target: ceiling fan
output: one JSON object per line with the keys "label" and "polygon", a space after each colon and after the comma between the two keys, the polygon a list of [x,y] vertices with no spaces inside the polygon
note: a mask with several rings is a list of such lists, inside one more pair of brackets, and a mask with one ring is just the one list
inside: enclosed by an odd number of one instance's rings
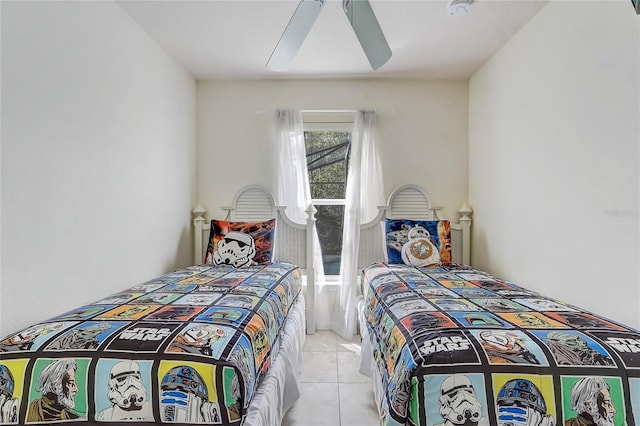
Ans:
{"label": "ceiling fan", "polygon": [[[392,54],[391,50],[380,27],[370,3],[368,0],[342,0],[342,7],[373,69],[376,70],[386,63]],[[297,7],[267,63],[267,68],[274,71],[286,71],[299,49],[325,4],[327,0],[301,0]]]}

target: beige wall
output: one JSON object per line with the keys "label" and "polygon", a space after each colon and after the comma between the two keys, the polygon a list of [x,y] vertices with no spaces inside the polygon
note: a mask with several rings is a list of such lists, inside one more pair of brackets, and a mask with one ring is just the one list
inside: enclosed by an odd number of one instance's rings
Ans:
{"label": "beige wall", "polygon": [[286,107],[308,110],[339,110],[371,108],[377,111],[385,189],[387,196],[397,186],[409,183],[421,184],[430,193],[434,204],[444,206],[444,215],[452,220],[458,220],[457,210],[467,197],[467,82],[439,82],[415,80],[262,80],[258,81],[211,81],[198,83],[198,199],[214,218],[223,214],[219,207],[230,203],[236,190],[244,185],[260,183],[273,190],[275,176],[274,109]]}
{"label": "beige wall", "polygon": [[469,135],[469,192],[474,214],[472,259],[474,265],[494,274],[633,326],[640,327],[639,220],[639,197],[640,83],[640,22],[628,1],[556,2],[549,4],[487,64],[470,80]]}
{"label": "beige wall", "polygon": [[113,2],[9,2],[0,2],[2,17],[2,98],[1,219],[0,336],[124,289],[191,262],[190,212],[195,196],[195,82]]}

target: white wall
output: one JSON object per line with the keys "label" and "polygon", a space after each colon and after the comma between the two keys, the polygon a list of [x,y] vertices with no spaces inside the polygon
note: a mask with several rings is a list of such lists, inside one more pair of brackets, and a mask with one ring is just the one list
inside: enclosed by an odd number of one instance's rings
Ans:
{"label": "white wall", "polygon": [[640,93],[640,23],[629,2],[621,1],[552,1],[480,71],[470,80],[469,133],[469,194],[474,213],[472,264],[494,274],[633,326],[640,327],[639,220],[639,183]]}
{"label": "white wall", "polygon": [[113,2],[14,2],[2,1],[2,60],[1,269],[0,336],[87,303],[191,262],[190,213],[195,197],[195,82]]}
{"label": "white wall", "polygon": [[307,110],[339,110],[369,108],[376,108],[386,195],[399,185],[410,183],[422,184],[430,194],[435,205],[445,206],[444,215],[456,222],[459,216],[456,212],[467,197],[467,83],[412,80],[258,80],[253,81],[216,81],[198,82],[198,199],[213,217],[221,217],[219,206],[229,205],[236,190],[244,185],[260,183],[273,190],[275,175],[275,143],[273,125],[275,108],[291,107]]}

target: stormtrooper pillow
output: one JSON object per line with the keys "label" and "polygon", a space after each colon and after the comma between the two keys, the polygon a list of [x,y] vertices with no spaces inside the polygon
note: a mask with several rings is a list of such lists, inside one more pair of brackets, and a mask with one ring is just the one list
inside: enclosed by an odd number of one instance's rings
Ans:
{"label": "stormtrooper pillow", "polygon": [[273,259],[273,254],[275,227],[275,219],[261,222],[234,222],[212,219],[208,246],[204,264],[228,265],[237,268],[254,265],[263,265],[271,263]]}
{"label": "stormtrooper pillow", "polygon": [[434,221],[425,221],[401,219],[385,219],[385,243],[388,264],[405,264],[418,267],[424,267],[451,263],[451,245],[450,222],[446,220]]}

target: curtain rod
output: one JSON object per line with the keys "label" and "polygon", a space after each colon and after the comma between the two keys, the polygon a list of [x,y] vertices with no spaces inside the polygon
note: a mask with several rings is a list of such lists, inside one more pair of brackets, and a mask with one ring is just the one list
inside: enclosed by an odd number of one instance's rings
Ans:
{"label": "curtain rod", "polygon": [[304,109],[300,111],[303,113],[355,113],[359,110],[352,109],[344,110],[311,110],[309,109],[307,110]]}
{"label": "curtain rod", "polygon": [[[299,109],[303,113],[355,113],[361,110],[372,110],[379,114],[390,115],[396,115],[396,110],[394,106],[390,108],[372,108],[350,109]],[[283,109],[284,108],[268,107],[262,107],[257,110],[257,114],[261,114],[265,113],[274,112],[279,109]]]}

